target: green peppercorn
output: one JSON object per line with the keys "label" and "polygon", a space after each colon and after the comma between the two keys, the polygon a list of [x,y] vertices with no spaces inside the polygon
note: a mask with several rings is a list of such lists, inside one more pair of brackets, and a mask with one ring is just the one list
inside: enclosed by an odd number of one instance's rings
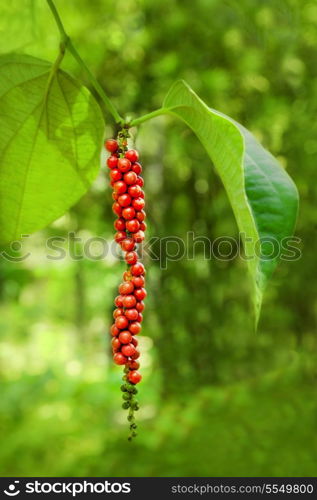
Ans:
{"label": "green peppercorn", "polygon": [[124,393],[122,396],[123,399],[126,400],[130,400],[131,398],[131,394],[129,393]]}
{"label": "green peppercorn", "polygon": [[137,410],[139,409],[139,405],[137,401],[135,401],[135,400],[131,402],[131,405],[132,409]]}
{"label": "green peppercorn", "polygon": [[129,401],[127,401],[123,403],[122,406],[123,409],[128,409],[130,406],[131,405]]}

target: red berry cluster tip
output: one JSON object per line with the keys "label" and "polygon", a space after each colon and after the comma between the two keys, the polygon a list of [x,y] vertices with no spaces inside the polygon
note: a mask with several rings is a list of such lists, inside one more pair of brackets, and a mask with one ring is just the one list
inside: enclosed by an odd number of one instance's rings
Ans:
{"label": "red berry cluster tip", "polygon": [[[123,407],[131,410],[129,421],[133,420],[133,410],[138,408],[137,402],[133,400],[133,396],[136,392],[135,385],[141,381],[142,375],[138,372],[139,364],[138,359],[140,354],[136,337],[140,332],[143,318],[142,313],[145,307],[143,301],[146,297],[145,282],[145,270],[143,265],[139,260],[137,252],[137,245],[143,241],[146,228],[145,220],[146,216],[144,209],[145,204],[143,186],[144,182],[141,176],[142,167],[138,161],[139,155],[135,149],[127,149],[127,142],[128,130],[123,130],[118,136],[118,140],[112,139],[107,140],[105,144],[106,149],[111,153],[106,162],[109,168],[110,182],[113,189],[112,197],[114,201],[112,208],[117,218],[114,223],[116,232],[114,238],[124,252],[124,257],[127,264],[127,269],[123,275],[123,281],[119,286],[119,293],[114,302],[116,307],[113,313],[114,322],[111,327],[113,359],[116,364],[125,366],[124,385],[122,386],[124,402]],[[133,430],[135,424],[131,424]]]}

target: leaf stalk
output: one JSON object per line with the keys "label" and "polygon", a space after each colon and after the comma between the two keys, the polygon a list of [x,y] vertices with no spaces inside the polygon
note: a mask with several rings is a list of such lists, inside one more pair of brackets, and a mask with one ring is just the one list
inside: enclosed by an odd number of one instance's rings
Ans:
{"label": "leaf stalk", "polygon": [[162,115],[167,114],[171,111],[168,109],[163,107],[151,112],[146,114],[142,116],[131,121],[129,124],[130,127],[137,126],[151,119]]}

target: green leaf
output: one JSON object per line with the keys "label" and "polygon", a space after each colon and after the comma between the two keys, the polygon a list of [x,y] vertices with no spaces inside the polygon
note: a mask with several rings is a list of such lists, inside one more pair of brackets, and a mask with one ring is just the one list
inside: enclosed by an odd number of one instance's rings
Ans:
{"label": "green leaf", "polygon": [[204,146],[213,162],[227,192],[240,232],[244,237],[245,254],[248,258],[248,266],[252,277],[256,324],[259,317],[264,289],[279,260],[278,254],[272,258],[268,257],[272,251],[272,242],[279,246],[283,239],[292,235],[295,226],[298,208],[298,193],[295,185],[286,172],[272,155],[261,146],[250,132],[229,117],[208,107],[184,81],[174,83],[165,99],[164,106],[165,111],[182,119],[196,134]]}
{"label": "green leaf", "polygon": [[89,91],[69,75],[46,62],[26,55],[10,55],[0,57],[0,244],[6,243],[43,228],[66,212],[87,190],[98,173],[104,128],[104,123],[99,106]]}

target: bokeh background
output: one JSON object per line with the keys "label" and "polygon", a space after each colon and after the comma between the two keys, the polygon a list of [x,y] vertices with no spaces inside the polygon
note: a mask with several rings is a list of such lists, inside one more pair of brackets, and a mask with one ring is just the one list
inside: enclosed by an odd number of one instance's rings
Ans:
{"label": "bokeh background", "polygon": [[[64,2],[55,0],[76,47],[123,114],[138,116],[159,107],[172,82],[183,77],[208,104],[242,122],[278,157],[297,184],[302,198],[296,235],[301,238],[301,260],[281,263],[266,294],[258,334],[253,333],[246,264],[238,258],[231,261],[205,260],[198,250],[195,260],[170,262],[165,271],[154,261],[148,262],[148,296],[142,341],[144,381],[140,388],[139,437],[131,444],[127,442],[126,413],[121,409],[120,370],[111,363],[108,341],[113,299],[124,265],[111,257],[101,260],[75,259],[70,256],[83,250],[72,238],[112,237],[111,193],[106,184],[104,168],[90,191],[72,210],[50,227],[23,240],[22,252],[31,252],[30,258],[17,263],[18,248],[5,249],[15,260],[0,259],[1,429],[0,475],[99,476],[303,476],[317,475],[316,323],[317,309],[316,251],[317,67],[317,3],[305,0],[156,0],[80,0]],[[225,235],[237,237],[237,227],[223,187],[202,147],[185,124],[163,116],[145,124],[139,131],[135,142],[141,152],[147,191],[149,236],[184,236],[190,230],[213,239]],[[0,52],[23,52],[54,61],[57,52],[58,34],[45,0],[13,0],[0,6]],[[47,260],[46,240],[52,236],[67,237],[64,260]],[[62,67],[88,83],[71,56],[66,56]],[[112,123],[108,116],[107,136],[112,134]]]}

